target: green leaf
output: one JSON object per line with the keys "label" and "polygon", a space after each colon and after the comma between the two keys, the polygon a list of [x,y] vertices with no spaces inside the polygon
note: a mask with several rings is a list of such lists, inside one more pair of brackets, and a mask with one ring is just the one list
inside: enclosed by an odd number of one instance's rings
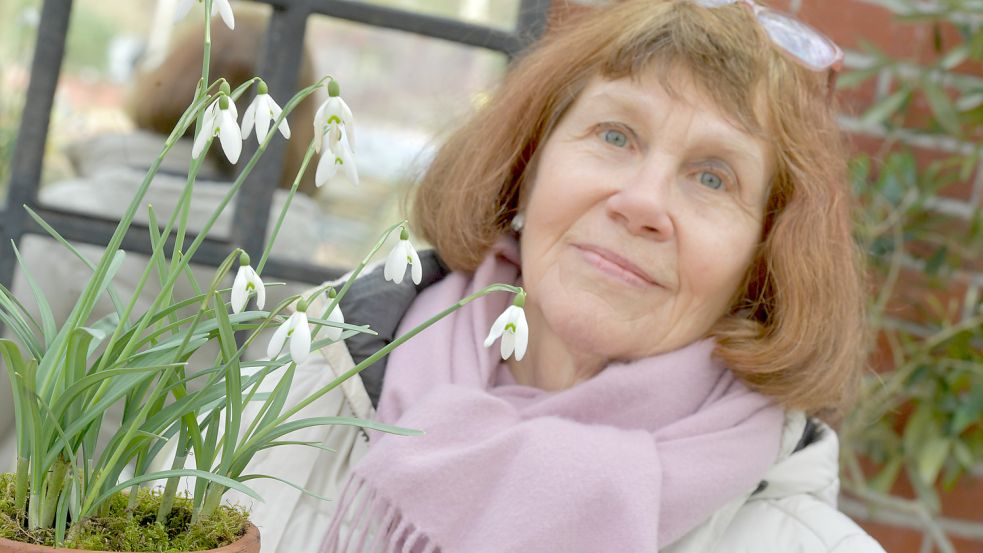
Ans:
{"label": "green leaf", "polygon": [[[141,475],[121,483],[107,490],[94,501],[92,505],[97,506],[116,493],[141,483],[157,480],[161,480],[173,477],[192,477],[216,483],[227,488],[236,490],[262,502],[263,498],[250,488],[233,479],[202,470],[192,469],[172,469]],[[91,513],[82,513],[86,516]]]}
{"label": "green leaf", "polygon": [[940,67],[945,70],[951,70],[962,63],[967,60],[970,54],[970,48],[968,43],[961,43],[945,54],[939,61]]}
{"label": "green leaf", "polygon": [[836,89],[839,90],[853,88],[861,84],[879,73],[883,67],[879,64],[874,64],[865,68],[847,72],[841,75],[837,78]]}
{"label": "green leaf", "polygon": [[922,83],[922,88],[930,107],[938,122],[947,132],[953,135],[959,135],[961,131],[957,114],[954,106],[950,98],[936,82],[930,79],[925,79]]}
{"label": "green leaf", "polygon": [[919,478],[926,484],[930,485],[934,483],[952,447],[952,440],[945,436],[935,436],[928,441],[919,453],[917,460],[917,470]]}
{"label": "green leaf", "polygon": [[275,480],[292,487],[305,494],[324,501],[334,501],[335,499],[322,496],[315,493],[294,483],[278,477],[270,475],[258,474],[241,475],[237,480],[244,481],[263,478]]}
{"label": "green leaf", "polygon": [[50,347],[57,334],[57,328],[50,305],[47,301],[46,297],[24,261],[15,243],[11,241],[12,248],[20,266],[21,271],[30,287],[40,313],[42,330],[46,347]]}
{"label": "green leaf", "polygon": [[948,251],[948,245],[943,245],[937,249],[933,254],[926,262],[924,270],[927,275],[931,276],[935,276],[938,274],[939,270],[945,263]]}
{"label": "green leaf", "polygon": [[870,108],[861,118],[861,122],[866,125],[879,125],[883,123],[902,108],[909,100],[913,91],[908,85],[904,85],[898,90],[880,101]]}
{"label": "green leaf", "polygon": [[885,466],[872,478],[868,482],[869,487],[876,491],[883,493],[889,493],[903,466],[903,457],[896,456],[891,458]]}

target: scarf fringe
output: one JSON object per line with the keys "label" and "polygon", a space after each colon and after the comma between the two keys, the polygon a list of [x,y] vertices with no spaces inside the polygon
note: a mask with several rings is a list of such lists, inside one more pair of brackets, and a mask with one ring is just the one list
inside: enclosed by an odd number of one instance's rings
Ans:
{"label": "scarf fringe", "polygon": [[[343,490],[332,524],[322,542],[321,553],[440,553],[440,548],[426,534],[423,530],[414,526],[409,520],[405,519],[399,509],[376,491],[370,488],[365,480],[353,472]],[[342,544],[342,523],[347,523],[348,529]]]}

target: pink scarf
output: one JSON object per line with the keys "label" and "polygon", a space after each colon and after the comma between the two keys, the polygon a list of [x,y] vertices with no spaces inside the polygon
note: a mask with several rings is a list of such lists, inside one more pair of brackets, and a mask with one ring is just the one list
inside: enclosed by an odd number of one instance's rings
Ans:
{"label": "pink scarf", "polygon": [[[749,390],[712,356],[713,341],[704,340],[672,352],[623,364],[614,362],[592,378],[563,391],[551,392],[515,384],[507,365],[499,359],[497,344],[487,349],[481,346],[491,323],[513,300],[508,294],[496,293],[468,304],[390,354],[377,420],[426,431],[425,436],[403,437],[373,432],[370,448],[354,468],[322,547],[322,553],[482,553],[560,551],[567,553],[608,551],[652,553],[682,537],[730,500],[752,492],[777,457],[784,412],[767,397]],[[473,275],[455,272],[425,290],[412,305],[400,325],[400,335],[452,303],[492,282],[519,282],[517,243],[512,239],[502,239]]]}

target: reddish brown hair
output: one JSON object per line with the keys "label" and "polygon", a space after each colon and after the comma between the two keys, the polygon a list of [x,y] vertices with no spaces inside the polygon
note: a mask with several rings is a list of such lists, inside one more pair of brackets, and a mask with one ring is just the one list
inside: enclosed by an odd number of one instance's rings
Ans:
{"label": "reddish brown hair", "polygon": [[538,149],[592,77],[620,78],[654,70],[672,94],[667,75],[680,68],[740,127],[772,142],[778,157],[767,208],[762,243],[742,285],[735,293],[731,310],[710,332],[718,341],[717,353],[742,381],[786,406],[815,413],[843,407],[853,392],[866,355],[867,339],[861,257],[852,237],[852,203],[846,172],[846,151],[836,123],[836,102],[826,102],[826,77],[800,67],[774,46],[750,13],[739,4],[708,9],[687,0],[628,0],[588,13],[555,32],[515,64],[492,100],[446,140],[417,189],[412,212],[413,225],[453,269],[473,271],[517,211]]}
{"label": "reddish brown hair", "polygon": [[[195,89],[201,70],[203,50],[204,23],[189,25],[175,38],[174,45],[161,64],[139,75],[129,94],[128,111],[136,127],[166,135],[170,133],[194,97]],[[258,11],[242,9],[236,11],[236,30],[230,30],[216,18],[211,25],[212,44],[209,73],[212,80],[223,76],[233,89],[256,75],[256,66],[266,31],[268,18]],[[288,117],[292,138],[288,142],[279,187],[288,188],[292,185],[313,135],[314,96],[310,96],[295,108]],[[316,81],[311,56],[306,51],[300,66],[299,86],[306,86]],[[313,180],[313,169],[310,165],[299,188],[303,193],[312,194],[316,189]],[[216,166],[229,168],[229,177],[234,173],[217,148],[211,148],[208,155],[217,161]],[[275,98],[282,107],[288,98]],[[245,108],[245,103],[240,102],[240,115]],[[253,97],[247,93],[243,98]]]}

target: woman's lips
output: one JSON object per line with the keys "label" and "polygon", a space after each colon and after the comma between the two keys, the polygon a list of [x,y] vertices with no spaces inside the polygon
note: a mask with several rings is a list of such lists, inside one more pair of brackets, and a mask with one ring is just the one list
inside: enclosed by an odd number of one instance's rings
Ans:
{"label": "woman's lips", "polygon": [[607,249],[596,246],[579,244],[575,246],[587,262],[602,271],[636,287],[649,287],[658,285],[656,281],[635,265],[624,258]]}

